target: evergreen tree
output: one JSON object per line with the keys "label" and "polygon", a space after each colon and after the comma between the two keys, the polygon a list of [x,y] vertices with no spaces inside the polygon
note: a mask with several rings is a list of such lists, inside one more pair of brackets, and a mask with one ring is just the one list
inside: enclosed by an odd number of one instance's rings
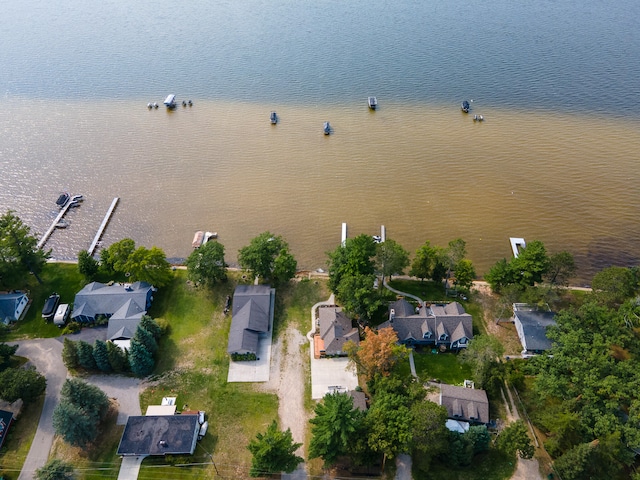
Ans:
{"label": "evergreen tree", "polygon": [[139,327],[144,329],[153,335],[153,337],[157,343],[160,339],[162,334],[162,330],[155,320],[154,320],[148,315],[144,315],[141,319]]}
{"label": "evergreen tree", "polygon": [[63,343],[62,358],[65,365],[68,369],[74,369],[78,367],[79,363],[77,347],[76,343],[68,338],[65,338]]}
{"label": "evergreen tree", "polygon": [[46,385],[46,381],[45,377],[32,368],[8,368],[0,373],[0,398],[7,401],[12,402],[20,398],[26,403],[28,403],[36,399],[45,391]]}
{"label": "evergreen tree", "polygon": [[153,356],[148,350],[143,343],[142,343],[134,337],[131,341],[131,347],[129,353],[129,362],[131,370],[136,376],[143,377],[149,375],[153,370],[155,363]]}
{"label": "evergreen tree", "polygon": [[283,431],[279,430],[275,419],[265,433],[258,433],[255,439],[251,440],[247,448],[253,455],[251,468],[249,473],[251,477],[257,477],[284,472],[290,473],[296,468],[298,464],[305,460],[294,453],[303,444],[299,443],[294,443],[290,429]]}
{"label": "evergreen tree", "polygon": [[106,342],[106,346],[108,358],[109,363],[113,371],[118,373],[126,370],[128,366],[128,360],[124,351],[112,342]]}
{"label": "evergreen tree", "polygon": [[78,356],[78,364],[83,368],[89,370],[94,370],[97,368],[95,360],[93,356],[93,349],[92,345],[82,340],[81,340],[76,343],[77,352]]}
{"label": "evergreen tree", "polygon": [[138,342],[144,345],[151,355],[153,355],[157,352],[158,346],[156,341],[152,333],[138,325],[135,334],[133,338]]}
{"label": "evergreen tree", "polygon": [[55,408],[53,414],[53,424],[56,434],[60,435],[66,442],[74,446],[85,447],[96,438],[98,431],[98,425],[96,421],[85,413],[80,407],[66,400],[62,400]]}
{"label": "evergreen tree", "polygon": [[109,357],[107,349],[106,342],[96,339],[93,347],[93,356],[96,364],[99,370],[103,372],[108,372],[112,371],[112,369],[109,361]]}
{"label": "evergreen tree", "polygon": [[97,422],[99,422],[105,418],[109,407],[109,400],[105,393],[99,388],[84,381],[79,379],[72,378],[65,381],[61,390],[61,398],[81,408],[85,414],[89,416]]}
{"label": "evergreen tree", "polygon": [[35,476],[36,480],[74,480],[75,478],[73,466],[59,459],[53,459],[49,461],[42,467],[36,470]]}

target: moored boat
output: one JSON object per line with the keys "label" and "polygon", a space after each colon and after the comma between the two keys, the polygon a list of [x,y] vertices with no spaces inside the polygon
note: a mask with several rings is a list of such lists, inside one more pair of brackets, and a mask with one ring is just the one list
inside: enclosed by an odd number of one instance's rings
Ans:
{"label": "moored boat", "polygon": [[194,235],[192,243],[192,247],[195,249],[201,246],[204,240],[205,231],[196,231]]}
{"label": "moored boat", "polygon": [[70,198],[70,194],[66,192],[62,192],[56,201],[56,205],[60,208],[62,208],[66,205]]}
{"label": "moored boat", "polygon": [[163,103],[167,106],[166,107],[170,109],[175,108],[176,104],[175,99],[175,95],[173,94],[171,94],[167,96]]}
{"label": "moored boat", "polygon": [[468,113],[470,109],[470,105],[469,101],[465,100],[461,103],[461,110],[466,113]]}
{"label": "moored boat", "polygon": [[331,128],[329,122],[324,122],[323,127],[324,136],[325,135],[329,135],[331,132]]}
{"label": "moored boat", "polygon": [[275,111],[272,111],[270,114],[270,120],[271,124],[275,125],[276,124],[278,119]]}
{"label": "moored boat", "polygon": [[375,96],[371,96],[369,97],[368,98],[368,105],[370,109],[374,110],[376,109],[378,105],[377,99]]}
{"label": "moored boat", "polygon": [[484,120],[484,119],[483,115],[476,114],[475,116],[474,114],[474,119],[472,120],[476,121],[480,121],[480,122]]}

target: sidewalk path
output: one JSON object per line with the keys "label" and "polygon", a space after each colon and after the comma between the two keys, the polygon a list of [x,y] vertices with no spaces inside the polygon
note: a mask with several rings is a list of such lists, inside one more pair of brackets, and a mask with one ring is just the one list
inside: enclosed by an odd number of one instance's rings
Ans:
{"label": "sidewalk path", "polygon": [[417,301],[421,304],[424,304],[423,300],[416,296],[405,292],[402,292],[393,288],[389,286],[385,278],[383,278],[383,283],[384,287],[396,294],[411,298]]}

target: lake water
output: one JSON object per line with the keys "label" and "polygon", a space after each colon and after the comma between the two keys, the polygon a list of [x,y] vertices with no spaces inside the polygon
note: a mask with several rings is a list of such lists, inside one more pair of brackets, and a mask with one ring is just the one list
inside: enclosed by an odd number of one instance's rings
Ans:
{"label": "lake water", "polygon": [[[217,231],[232,264],[240,248],[265,229],[284,236],[303,269],[325,268],[326,253],[340,242],[340,224],[347,221],[350,235],[379,233],[379,227],[412,252],[426,240],[442,246],[458,236],[466,240],[470,256],[481,275],[499,258],[510,256],[509,236],[543,240],[549,251],[569,250],[577,258],[582,282],[607,265],[636,265],[640,260],[637,240],[640,236],[640,116],[637,105],[640,94],[640,3],[631,1],[582,3],[572,0],[530,2],[430,1],[229,1],[49,2],[30,0],[6,4],[0,21],[0,85],[3,97],[0,126],[0,210],[13,209],[38,233],[44,233],[57,213],[54,202],[61,190],[85,194],[85,203],[68,214],[69,228],[55,232],[47,244],[57,259],[73,258],[89,245],[113,197],[121,201],[103,237],[104,246],[128,236],[141,245],[162,247],[170,258],[187,257],[195,230]],[[161,102],[168,93],[175,93],[179,101],[193,99],[194,107],[147,110],[147,102]],[[366,107],[366,96],[376,94],[381,108],[371,113]],[[471,115],[463,114],[458,107],[462,99],[473,99]],[[276,110],[281,121],[275,127],[269,124],[269,111]],[[322,122],[331,121],[333,135],[322,135]],[[473,114],[483,114],[485,122],[473,122]]]}

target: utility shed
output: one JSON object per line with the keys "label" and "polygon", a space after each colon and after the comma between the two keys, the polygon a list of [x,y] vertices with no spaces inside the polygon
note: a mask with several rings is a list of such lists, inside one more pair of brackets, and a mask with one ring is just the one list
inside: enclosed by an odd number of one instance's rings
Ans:
{"label": "utility shed", "polygon": [[196,446],[198,432],[200,428],[197,415],[175,415],[171,416],[130,416],[125,427],[118,449],[117,454],[123,456],[135,456],[142,455],[157,456],[170,454],[177,455],[193,454]]}

